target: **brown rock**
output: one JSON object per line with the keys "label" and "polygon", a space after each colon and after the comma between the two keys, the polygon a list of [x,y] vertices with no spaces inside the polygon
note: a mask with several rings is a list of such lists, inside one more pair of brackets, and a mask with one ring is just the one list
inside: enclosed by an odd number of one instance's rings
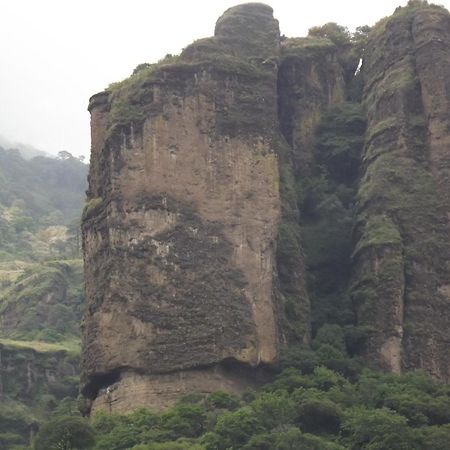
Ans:
{"label": "brown rock", "polygon": [[448,127],[444,124],[448,119],[447,73],[450,17],[441,7],[402,7],[388,20],[376,26],[370,38],[364,62],[365,86],[364,98],[368,115],[368,132],[363,160],[364,170],[359,190],[359,220],[357,230],[359,241],[354,255],[355,275],[354,296],[357,302],[359,323],[372,326],[374,331],[368,347],[369,360],[395,372],[411,369],[423,369],[440,378],[450,378],[450,355],[448,323],[450,316],[449,266],[448,171]]}
{"label": "brown rock", "polygon": [[[275,364],[280,346],[285,339],[279,328],[283,315],[282,294],[277,292],[275,250],[281,211],[278,164],[279,141],[277,115],[276,66],[267,62],[267,58],[279,54],[279,28],[268,6],[251,3],[228,10],[218,22],[215,37],[195,43],[185,50],[178,61],[156,68],[143,79],[139,73],[129,83],[91,98],[92,146],[89,198],[84,215],[83,229],[88,309],[85,319],[83,365],[85,395],[94,399],[109,386],[126,398],[114,403],[121,410],[140,404],[162,407],[173,401],[172,391],[182,393],[189,389],[240,391],[253,378],[248,376],[224,377],[220,365],[229,360],[252,367]],[[100,398],[94,402],[94,410],[105,401]],[[245,43],[239,37],[240,30],[246,32]],[[175,387],[161,390],[158,386],[171,384]],[[212,60],[207,50],[212,48],[215,56]],[[183,387],[178,380],[187,380]]]}

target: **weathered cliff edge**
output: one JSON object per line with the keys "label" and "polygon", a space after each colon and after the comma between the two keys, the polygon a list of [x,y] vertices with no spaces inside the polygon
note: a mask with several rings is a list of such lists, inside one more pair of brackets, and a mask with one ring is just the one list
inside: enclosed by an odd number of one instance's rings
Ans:
{"label": "weathered cliff edge", "polygon": [[[175,58],[168,58],[157,65],[140,67],[126,80],[91,98],[92,148],[88,200],[83,217],[87,309],[83,327],[83,393],[92,400],[92,410],[126,411],[142,405],[163,409],[187,392],[208,392],[219,389],[238,393],[265,378],[265,368],[275,364],[283,346],[291,342],[308,344],[310,336],[310,309],[300,231],[295,183],[314,176],[311,169],[318,162],[316,132],[324,111],[349,99],[349,88],[356,65],[343,57],[336,45],[327,40],[281,39],[270,6],[252,3],[229,9],[218,21],[214,37],[196,41]],[[444,9],[421,4],[402,8],[374,28],[365,49],[361,76],[364,84],[362,102],[368,123],[358,180],[349,180],[358,195],[347,203],[356,205],[352,261],[353,271],[348,287],[358,324],[371,331],[364,353],[371,364],[396,372],[420,367],[441,378],[449,378],[449,245],[448,116],[449,15]],[[351,139],[359,138],[359,129],[345,129]]]}
{"label": "weathered cliff edge", "polygon": [[280,221],[295,222],[295,205],[286,206],[290,213],[282,220],[279,161],[289,160],[286,144],[278,130],[277,105],[277,63],[280,53],[279,29],[270,7],[259,4],[247,4],[230,9],[218,20],[214,37],[198,41],[185,49],[177,61],[141,71],[125,83],[91,98],[92,144],[89,198],[83,224],[88,310],[85,321],[83,366],[85,395],[95,400],[93,408],[126,410],[141,404],[164,407],[186,392],[224,389],[239,392],[255,382],[257,371],[248,369],[276,363],[279,348],[294,334],[281,327],[286,318],[284,302],[298,303],[296,339],[308,341],[308,301],[305,293],[301,253],[292,255],[289,263],[297,274],[290,283],[288,301],[278,281],[276,243]]}

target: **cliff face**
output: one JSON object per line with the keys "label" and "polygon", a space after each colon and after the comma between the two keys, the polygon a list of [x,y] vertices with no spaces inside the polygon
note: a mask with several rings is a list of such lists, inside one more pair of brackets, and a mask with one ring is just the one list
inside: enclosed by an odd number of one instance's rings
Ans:
{"label": "cliff face", "polygon": [[[264,367],[276,364],[281,349],[289,343],[308,345],[311,333],[330,322],[343,327],[361,327],[371,332],[364,352],[370,362],[395,372],[421,367],[441,378],[448,378],[449,256],[448,107],[446,67],[448,63],[449,14],[441,8],[415,5],[403,8],[373,29],[365,47],[362,73],[354,75],[357,61],[350,40],[343,47],[329,36],[280,40],[278,25],[269,6],[251,3],[228,9],[217,23],[214,37],[194,41],[179,57],[169,57],[155,65],[139,65],[131,77],[90,98],[92,149],[88,197],[83,217],[87,309],[83,327],[83,393],[93,401],[93,409],[128,410],[143,404],[163,408],[185,393],[223,389],[237,393],[265,378]],[[364,83],[361,104],[354,87]],[[442,70],[431,69],[440,63]]]}
{"label": "cliff face", "polygon": [[[99,389],[117,381],[113,402],[119,408],[126,408],[133,390],[125,387],[130,377],[141,386],[132,402],[165,405],[175,395],[200,387],[207,390],[223,388],[238,390],[248,385],[247,377],[224,377],[218,365],[229,360],[252,367],[276,362],[279,345],[287,339],[278,325],[284,320],[283,297],[277,286],[275,251],[281,212],[278,159],[284,145],[278,131],[276,61],[280,50],[278,25],[267,6],[250,4],[230,9],[218,20],[214,37],[196,42],[185,50],[177,62],[150,69],[142,82],[138,79],[91,99],[92,127],[92,161],[88,202],[83,225],[88,306],[84,332],[84,369],[87,395],[95,398]],[[155,393],[166,380],[176,392],[162,395]],[[129,106],[140,120],[128,120]]]}
{"label": "cliff face", "polygon": [[280,126],[284,136],[292,149],[294,166],[296,173],[303,177],[311,176],[311,167],[313,163],[315,135],[322,113],[330,107],[345,100],[345,93],[344,70],[338,58],[337,47],[330,41],[313,37],[285,39],[282,46],[282,56],[278,78]]}
{"label": "cliff face", "polygon": [[58,402],[72,403],[75,410],[75,399],[78,393],[79,355],[75,353],[70,353],[57,344],[30,343],[21,341],[2,340],[0,342],[0,398],[2,406],[0,413],[0,432],[2,448],[8,449],[20,445],[29,445],[41,422],[50,415],[50,411],[54,410]]}
{"label": "cliff face", "polygon": [[358,199],[357,243],[354,254],[355,279],[354,294],[359,322],[371,325],[376,331],[368,343],[368,358],[395,372],[410,369],[422,368],[439,377],[448,378],[450,373],[448,321],[450,317],[449,264],[450,251],[449,242],[448,151],[449,83],[447,74],[450,17],[446,11],[437,7],[399,9],[393,17],[377,26],[370,37],[364,62],[365,89],[364,98],[368,119],[368,127]]}

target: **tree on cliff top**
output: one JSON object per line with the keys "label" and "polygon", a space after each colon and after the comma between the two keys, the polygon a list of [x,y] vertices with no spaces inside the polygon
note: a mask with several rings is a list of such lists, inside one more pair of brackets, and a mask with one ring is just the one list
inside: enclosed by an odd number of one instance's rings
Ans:
{"label": "tree on cliff top", "polygon": [[333,42],[336,46],[340,47],[351,44],[351,34],[348,29],[349,28],[336,24],[338,23],[330,22],[322,26],[316,26],[309,29],[308,34],[310,36],[320,37],[328,39]]}

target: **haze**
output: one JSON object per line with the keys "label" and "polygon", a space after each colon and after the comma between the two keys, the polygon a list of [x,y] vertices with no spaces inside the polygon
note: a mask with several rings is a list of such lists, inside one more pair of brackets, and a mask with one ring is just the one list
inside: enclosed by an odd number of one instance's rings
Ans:
{"label": "haze", "polygon": [[[110,83],[127,77],[137,65],[143,62],[155,62],[168,53],[176,54],[193,40],[212,35],[215,22],[223,10],[241,2],[234,0],[192,0],[188,1],[110,0],[38,0],[0,0],[0,10],[2,21],[0,28],[0,56],[2,63],[0,74],[0,135],[13,142],[23,142],[53,154],[63,149],[77,155],[90,155],[89,115],[86,109],[89,97],[104,88]],[[332,21],[353,29],[360,25],[372,25],[381,18],[392,13],[397,6],[406,4],[406,0],[380,0],[376,2],[364,0],[317,0],[309,1],[274,0],[266,2],[274,8],[274,14],[280,23],[281,33],[287,36],[304,36],[310,27]],[[439,2],[449,9],[450,0]]]}

